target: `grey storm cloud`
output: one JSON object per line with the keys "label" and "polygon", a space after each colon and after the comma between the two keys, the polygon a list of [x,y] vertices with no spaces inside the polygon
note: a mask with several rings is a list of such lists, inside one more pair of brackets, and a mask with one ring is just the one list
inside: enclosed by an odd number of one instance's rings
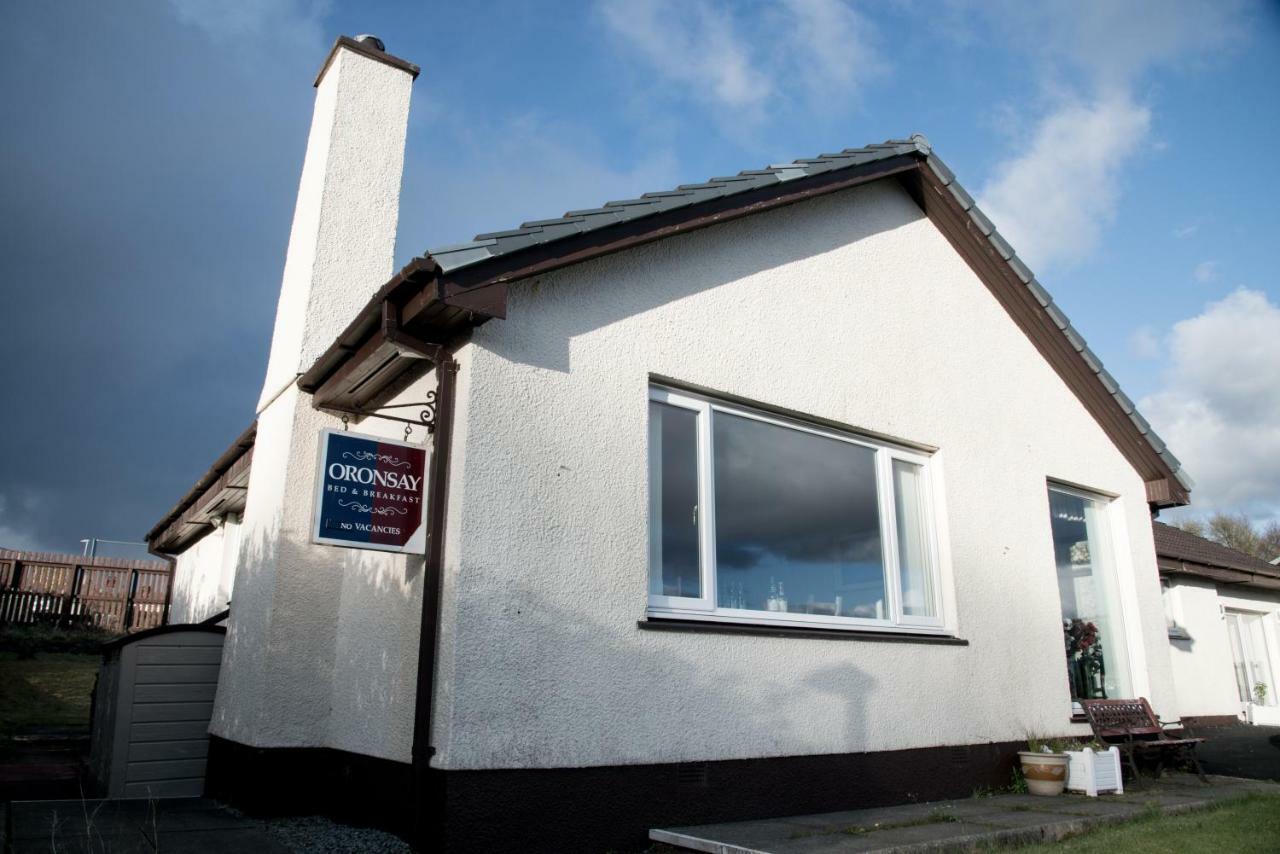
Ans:
{"label": "grey storm cloud", "polygon": [[7,3],[3,15],[11,37],[0,57],[4,119],[0,127],[0,316],[5,317],[0,353],[6,404],[0,446],[0,546],[74,550],[81,536],[137,540],[253,417],[252,404],[261,378],[310,110],[307,82],[324,44],[291,55],[228,51],[162,4]]}

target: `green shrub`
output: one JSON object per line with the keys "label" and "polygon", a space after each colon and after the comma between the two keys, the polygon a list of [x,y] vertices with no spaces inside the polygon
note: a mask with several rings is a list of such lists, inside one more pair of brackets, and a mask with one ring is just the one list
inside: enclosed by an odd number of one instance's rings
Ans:
{"label": "green shrub", "polygon": [[31,659],[38,653],[98,653],[101,645],[116,638],[118,634],[98,628],[85,626],[68,628],[61,628],[49,625],[0,625],[0,651],[8,651],[16,653],[20,659]]}

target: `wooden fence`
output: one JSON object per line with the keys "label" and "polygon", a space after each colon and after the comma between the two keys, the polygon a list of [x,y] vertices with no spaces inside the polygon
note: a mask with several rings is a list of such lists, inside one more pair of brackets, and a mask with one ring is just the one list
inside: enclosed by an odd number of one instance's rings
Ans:
{"label": "wooden fence", "polygon": [[161,625],[166,621],[171,570],[167,563],[99,557],[90,558],[63,554],[0,550],[0,624],[46,624],[64,626],[92,626],[116,633],[133,632]]}

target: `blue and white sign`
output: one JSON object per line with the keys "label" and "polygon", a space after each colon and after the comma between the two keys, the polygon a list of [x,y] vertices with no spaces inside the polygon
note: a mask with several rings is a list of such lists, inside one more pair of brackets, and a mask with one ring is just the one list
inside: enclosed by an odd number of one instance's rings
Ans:
{"label": "blue and white sign", "polygon": [[425,448],[394,440],[327,429],[320,436],[319,466],[314,514],[313,541],[323,544],[416,554],[425,554]]}

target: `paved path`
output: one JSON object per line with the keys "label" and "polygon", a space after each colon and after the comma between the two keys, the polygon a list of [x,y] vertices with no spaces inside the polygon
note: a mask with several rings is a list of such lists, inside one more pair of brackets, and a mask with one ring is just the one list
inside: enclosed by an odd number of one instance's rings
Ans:
{"label": "paved path", "polygon": [[1081,832],[1091,826],[1133,818],[1154,807],[1171,814],[1203,808],[1219,800],[1235,798],[1256,790],[1280,793],[1280,784],[1215,776],[1207,786],[1191,775],[1167,775],[1164,779],[1120,796],[1106,795],[1096,798],[1068,794],[1054,798],[1025,795],[1006,795],[767,820],[652,830],[649,838],[681,848],[720,854],[853,854],[857,852],[930,852],[982,850],[992,846],[1052,841]]}

